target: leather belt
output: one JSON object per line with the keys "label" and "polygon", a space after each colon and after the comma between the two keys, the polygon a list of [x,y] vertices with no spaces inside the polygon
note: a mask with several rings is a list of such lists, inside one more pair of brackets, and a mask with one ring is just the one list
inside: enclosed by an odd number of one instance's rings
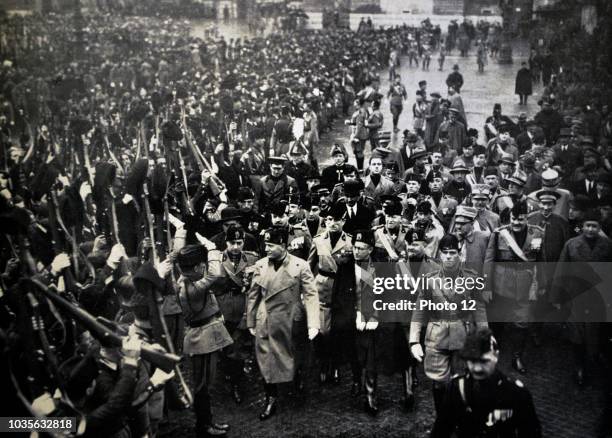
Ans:
{"label": "leather belt", "polygon": [[332,272],[324,271],[320,270],[319,269],[318,274],[323,276],[326,277],[330,278],[334,278],[336,277],[336,273]]}
{"label": "leather belt", "polygon": [[189,322],[186,324],[191,328],[195,328],[203,326],[209,323],[219,315],[219,311],[209,317]]}

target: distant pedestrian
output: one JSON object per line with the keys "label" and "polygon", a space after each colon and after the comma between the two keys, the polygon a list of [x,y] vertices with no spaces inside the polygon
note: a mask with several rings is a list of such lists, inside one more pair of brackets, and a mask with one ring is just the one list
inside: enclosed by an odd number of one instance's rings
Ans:
{"label": "distant pedestrian", "polygon": [[527,103],[528,96],[532,94],[532,79],[531,72],[528,67],[526,62],[522,62],[522,66],[517,73],[515,83],[515,94],[519,95],[520,101],[519,105],[526,105]]}

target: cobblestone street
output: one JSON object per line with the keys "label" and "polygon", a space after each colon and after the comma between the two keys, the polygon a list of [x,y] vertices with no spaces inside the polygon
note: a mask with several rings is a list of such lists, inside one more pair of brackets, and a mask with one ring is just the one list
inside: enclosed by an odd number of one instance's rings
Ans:
{"label": "cobblestone street", "polygon": [[[311,364],[306,382],[306,393],[302,396],[293,395],[293,386],[288,384],[281,388],[280,408],[276,416],[263,423],[257,418],[264,404],[263,386],[256,369],[249,376],[242,405],[236,405],[230,397],[228,384],[220,381],[213,393],[216,419],[226,421],[232,425],[230,436],[239,437],[427,437],[435,417],[430,382],[419,368],[420,383],[416,391],[416,406],[412,412],[404,412],[400,406],[401,384],[399,376],[380,376],[378,394],[380,411],[377,418],[372,419],[362,411],[362,398],[350,396],[350,369],[345,368],[341,385],[318,385],[316,365]],[[580,389],[572,379],[573,366],[571,345],[567,342],[565,329],[560,326],[550,326],[545,328],[541,347],[530,344],[525,355],[528,374],[520,376],[521,381],[531,390],[537,411],[543,426],[543,436],[558,438],[585,438],[596,437],[606,403],[605,377],[606,371],[601,362],[593,364],[587,384]],[[420,67],[409,67],[406,57],[402,58],[400,73],[409,95],[399,122],[400,133],[393,134],[392,144],[397,145],[401,140],[401,131],[412,128],[412,107],[419,80],[427,80],[429,93],[437,91],[446,96],[445,81],[454,64],[458,64],[466,82],[461,93],[466,110],[469,126],[480,129],[482,142],[484,120],[491,114],[494,102],[501,103],[504,114],[516,119],[520,111],[525,111],[531,119],[539,109],[536,102],[540,87],[536,87],[527,106],[519,106],[514,91],[515,76],[522,60],[526,60],[527,50],[525,43],[514,46],[514,64],[502,65],[490,59],[484,73],[478,74],[474,51],[467,57],[447,56],[443,71],[438,71],[437,53],[433,55],[430,71],[422,71]],[[194,418],[192,412],[171,412],[168,422],[161,426],[162,437],[179,436],[193,433]],[[348,129],[339,119],[330,133],[322,135],[317,157],[322,166],[330,164],[329,149],[334,142],[341,142],[348,146]],[[519,377],[510,367],[510,352],[504,348],[501,338],[502,350],[499,367],[510,376]],[[393,130],[388,98],[384,97],[381,106],[385,117],[384,130]],[[386,94],[388,88],[387,72],[382,72],[380,92]],[[350,162],[354,164],[353,152],[349,148]]]}
{"label": "cobblestone street", "polygon": [[[246,382],[244,399],[239,406],[230,398],[228,385],[220,379],[213,391],[213,409],[216,419],[229,422],[232,427],[230,436],[238,437],[427,437],[435,417],[430,383],[419,368],[420,383],[416,390],[416,406],[412,412],[406,412],[400,407],[401,387],[399,376],[380,376],[378,394],[380,411],[378,417],[372,419],[362,411],[362,398],[350,396],[350,369],[344,368],[340,385],[320,385],[317,380],[317,370],[314,364],[308,368],[305,394],[301,396],[294,394],[292,384],[281,386],[279,409],[276,415],[263,423],[257,418],[264,405],[263,386],[255,368]],[[529,345],[526,354],[527,373],[519,378],[531,390],[537,411],[543,426],[543,436],[558,438],[595,438],[602,417],[605,403],[604,369],[601,364],[593,364],[591,377],[583,388],[579,388],[572,380],[571,346],[565,340],[565,331],[559,326],[546,327],[541,348]],[[161,426],[161,436],[168,437],[190,436],[193,432],[194,418],[190,411],[176,412],[170,411],[168,422]],[[510,367],[510,354],[504,349],[502,340],[502,354],[499,367],[510,376],[519,377]]]}

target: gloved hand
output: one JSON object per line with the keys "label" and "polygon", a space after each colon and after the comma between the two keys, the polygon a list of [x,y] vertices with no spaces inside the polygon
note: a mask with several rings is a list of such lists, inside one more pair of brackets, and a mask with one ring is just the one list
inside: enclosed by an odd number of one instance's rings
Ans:
{"label": "gloved hand", "polygon": [[116,243],[112,248],[109,256],[107,260],[107,265],[113,269],[117,268],[122,258],[127,258],[127,253],[126,255],[125,249],[121,243]]}
{"label": "gloved hand", "polygon": [[69,256],[65,253],[59,253],[54,259],[51,264],[51,270],[52,274],[57,275],[64,269],[70,266],[71,264]]}
{"label": "gloved hand", "polygon": [[357,310],[357,314],[355,322],[356,323],[356,327],[358,331],[362,331],[364,330],[366,326],[366,322],[363,320],[363,316],[361,312]]}
{"label": "gloved hand", "polygon": [[175,376],[175,371],[171,371],[170,373],[167,373],[162,370],[157,368],[154,373],[150,378],[150,382],[154,389],[155,390],[161,389],[161,387]]}
{"label": "gloved hand", "polygon": [[424,353],[422,347],[419,343],[418,343],[411,345],[410,350],[413,356],[418,362],[422,362],[424,355]]}
{"label": "gloved hand", "polygon": [[217,249],[215,244],[197,232],[195,235],[198,242],[205,246],[205,248],[209,251]]}
{"label": "gloved hand", "polygon": [[376,330],[379,324],[378,321],[368,321],[365,325],[365,330]]}
{"label": "gloved hand", "polygon": [[156,269],[161,279],[165,278],[172,269],[173,264],[171,260],[170,259],[166,259],[161,262],[157,264]]}
{"label": "gloved hand", "polygon": [[248,329],[250,334],[253,336],[257,335],[256,334],[256,329],[254,328],[250,328]]}
{"label": "gloved hand", "polygon": [[308,336],[309,340],[313,340],[319,333],[319,329],[315,328],[309,328],[308,331]]}
{"label": "gloved hand", "polygon": [[124,362],[130,365],[137,366],[138,361],[140,358],[142,341],[135,336],[129,336],[125,338],[124,337],[121,350],[124,358]]}

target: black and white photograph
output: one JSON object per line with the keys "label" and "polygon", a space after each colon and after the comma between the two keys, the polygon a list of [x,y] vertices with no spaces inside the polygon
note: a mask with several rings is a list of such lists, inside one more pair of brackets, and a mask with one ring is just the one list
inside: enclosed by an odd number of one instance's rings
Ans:
{"label": "black and white photograph", "polygon": [[0,432],[26,437],[143,438],[227,437],[352,438],[612,438],[612,0],[0,0],[0,395]]}

